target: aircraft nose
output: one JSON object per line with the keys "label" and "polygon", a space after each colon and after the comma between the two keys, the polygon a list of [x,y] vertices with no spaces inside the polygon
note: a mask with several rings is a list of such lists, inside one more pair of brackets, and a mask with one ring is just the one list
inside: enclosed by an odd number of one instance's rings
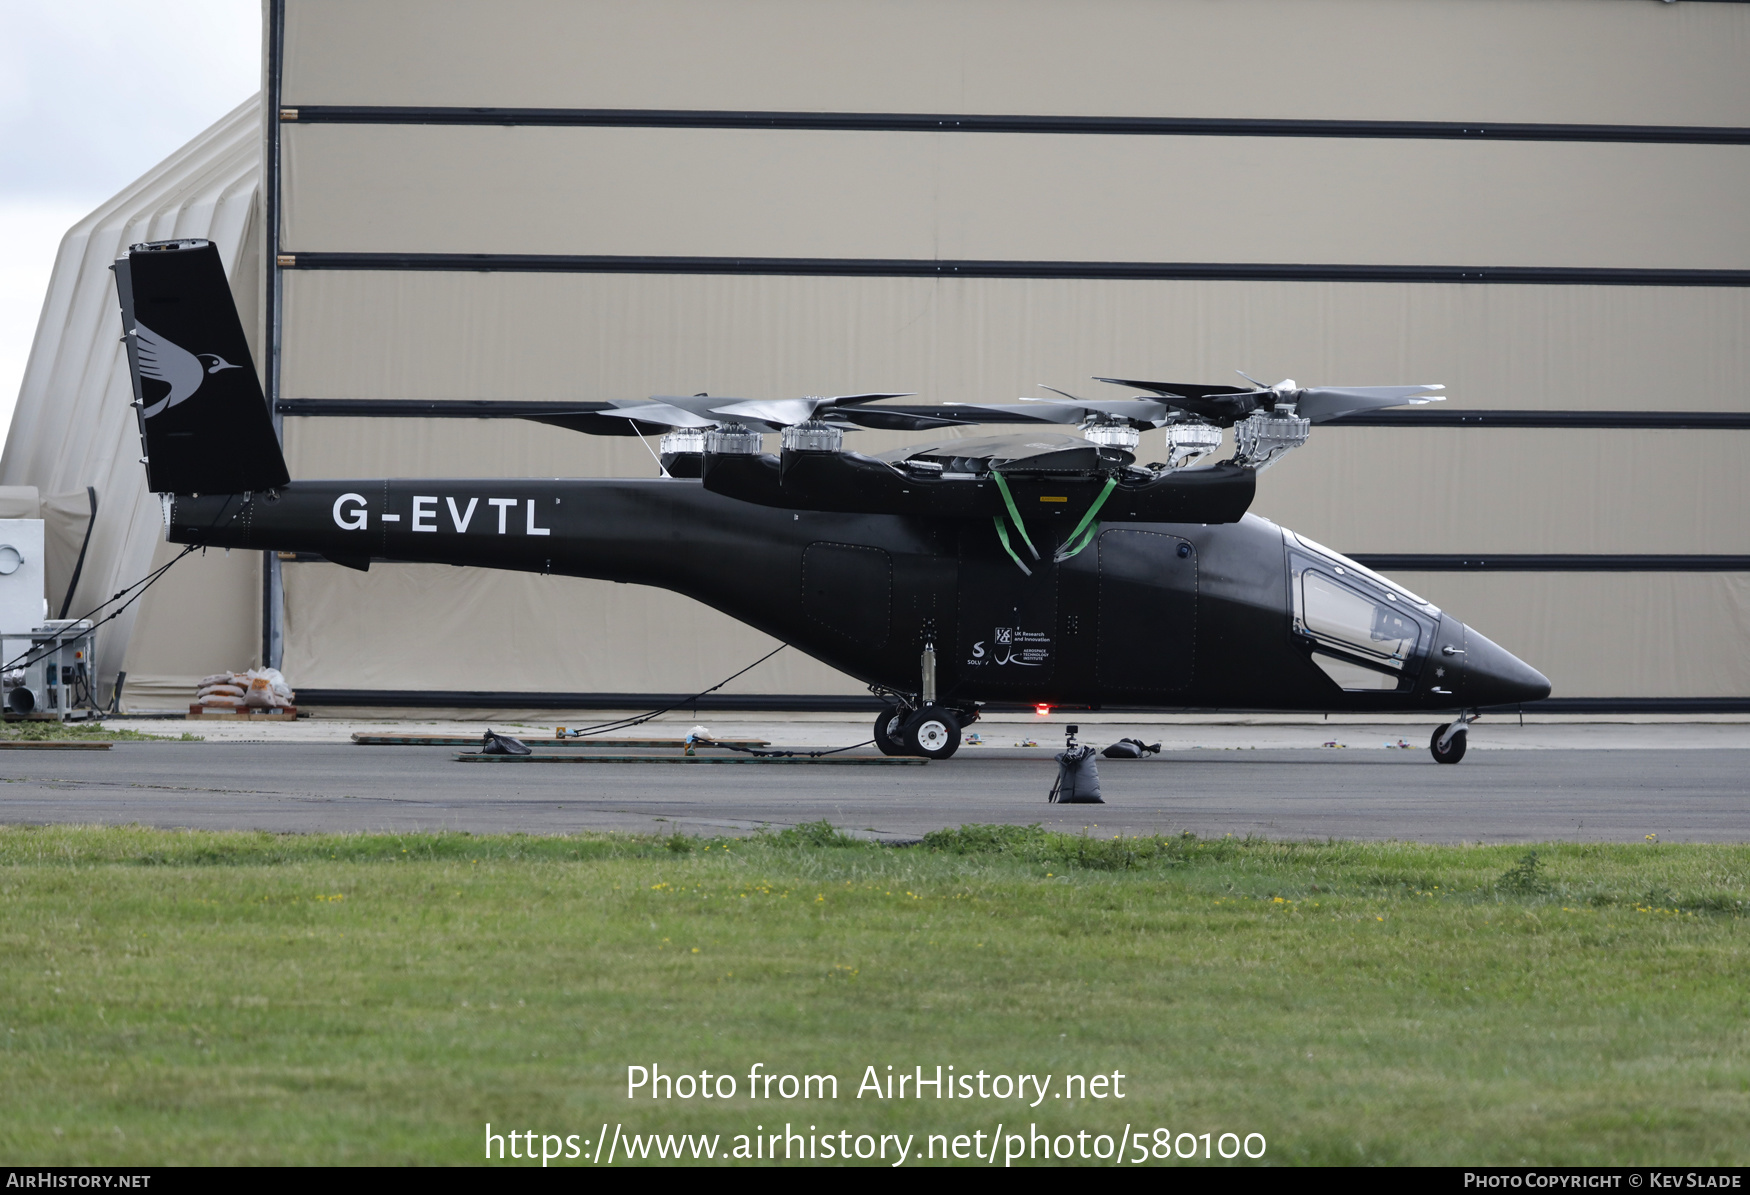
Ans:
{"label": "aircraft nose", "polygon": [[1508,705],[1540,700],[1551,694],[1551,684],[1544,675],[1467,625],[1465,635],[1464,688],[1467,704],[1477,706]]}

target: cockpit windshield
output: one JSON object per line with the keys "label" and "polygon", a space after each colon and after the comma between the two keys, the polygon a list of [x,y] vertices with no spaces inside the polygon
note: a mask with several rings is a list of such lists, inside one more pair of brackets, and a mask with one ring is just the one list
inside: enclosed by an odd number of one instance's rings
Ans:
{"label": "cockpit windshield", "polygon": [[1432,636],[1440,611],[1403,588],[1291,532],[1288,537],[1294,632],[1311,644],[1314,661],[1345,690],[1390,690],[1410,684]]}
{"label": "cockpit windshield", "polygon": [[1390,591],[1422,608],[1425,613],[1436,616],[1440,613],[1439,608],[1393,581],[1343,556],[1320,544],[1294,532],[1287,532],[1288,536],[1298,545],[1324,557],[1334,565],[1341,566],[1345,571],[1364,578],[1383,589]]}

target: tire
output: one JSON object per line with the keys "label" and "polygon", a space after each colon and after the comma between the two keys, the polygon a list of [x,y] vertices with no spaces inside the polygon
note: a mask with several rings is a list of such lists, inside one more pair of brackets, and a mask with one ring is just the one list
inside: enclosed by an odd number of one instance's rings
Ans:
{"label": "tire", "polygon": [[884,708],[878,715],[874,724],[873,736],[877,747],[884,756],[900,756],[908,753],[903,736],[903,725],[904,711],[897,707],[890,706]]}
{"label": "tire", "polygon": [[907,722],[904,729],[905,753],[933,760],[947,759],[955,753],[961,741],[960,719],[951,711],[937,706],[926,706]]}
{"label": "tire", "polygon": [[1443,724],[1435,729],[1430,741],[1430,750],[1436,762],[1442,764],[1457,764],[1464,756],[1467,744],[1468,732],[1462,729],[1455,734],[1444,750],[1440,747],[1440,740],[1451,724]]}

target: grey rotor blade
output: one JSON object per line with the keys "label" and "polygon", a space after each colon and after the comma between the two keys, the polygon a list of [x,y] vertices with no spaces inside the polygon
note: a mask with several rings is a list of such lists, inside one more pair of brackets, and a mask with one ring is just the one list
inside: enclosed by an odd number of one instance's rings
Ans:
{"label": "grey rotor blade", "polygon": [[893,392],[889,393],[868,393],[832,396],[828,401],[836,405],[852,405],[875,401],[879,400],[914,396],[917,392]]}
{"label": "grey rotor blade", "polygon": [[1405,405],[1415,405],[1444,400],[1432,392],[1445,388],[1439,385],[1415,386],[1347,387],[1310,387],[1298,392],[1296,406],[1298,413],[1316,423],[1334,419],[1346,414]]}
{"label": "grey rotor blade", "polygon": [[1098,400],[1089,401],[1082,404],[1085,409],[1114,417],[1146,422],[1150,422],[1164,419],[1174,405],[1164,399],[1136,398],[1134,399]]}
{"label": "grey rotor blade", "polygon": [[833,422],[844,420],[858,427],[899,431],[925,431],[967,425],[969,421],[955,418],[944,418],[936,415],[919,413],[933,409],[913,407],[901,409],[859,406],[835,412]]}
{"label": "grey rotor blade", "polygon": [[808,396],[788,399],[768,400],[715,400],[710,407],[710,411],[739,420],[756,420],[779,427],[796,425],[818,417],[825,411],[841,405],[849,406],[885,399],[908,397],[914,392],[873,392],[860,394],[829,396]]}
{"label": "grey rotor blade", "polygon": [[620,412],[560,412],[536,413],[517,416],[530,421],[592,435],[628,436],[660,435],[675,426],[665,422],[647,422],[637,419],[613,417]]}
{"label": "grey rotor blade", "polygon": [[781,427],[803,423],[813,418],[819,408],[830,403],[830,399],[823,397],[810,397],[775,400],[745,400],[713,405],[710,409],[715,414],[737,421],[757,421]]}
{"label": "grey rotor blade", "polygon": [[725,405],[738,403],[746,400],[730,396],[691,395],[687,396],[655,395],[645,400],[627,400],[614,404],[618,406],[630,407],[639,405],[643,402],[668,405],[701,417],[707,417],[714,410]]}
{"label": "grey rotor blade", "polygon": [[672,403],[660,401],[629,403],[599,412],[605,416],[617,417],[680,428],[702,428],[710,426],[717,421],[697,414]]}
{"label": "grey rotor blade", "polygon": [[[1075,403],[1082,404],[1084,400],[1068,392],[1052,386],[1041,383],[1040,388],[1050,391],[1063,397]],[[1040,400],[1036,399],[1032,401],[1053,401],[1051,400]]]}
{"label": "grey rotor blade", "polygon": [[1044,423],[1074,424],[1086,417],[1085,403],[1065,403],[1060,400],[1023,397],[1017,404],[949,404],[961,410],[999,411]]}
{"label": "grey rotor blade", "polygon": [[955,403],[885,407],[864,406],[844,408],[834,413],[838,416],[869,426],[888,426],[873,421],[896,415],[929,422],[925,426],[966,426],[982,424],[1035,424],[1072,423],[1080,420],[1079,409],[1064,404],[1028,402],[1012,404],[989,404]]}
{"label": "grey rotor blade", "polygon": [[1092,380],[1153,392],[1162,396],[1195,399],[1217,396],[1264,393],[1268,391],[1229,386],[1133,380],[1105,377],[1097,377]]}

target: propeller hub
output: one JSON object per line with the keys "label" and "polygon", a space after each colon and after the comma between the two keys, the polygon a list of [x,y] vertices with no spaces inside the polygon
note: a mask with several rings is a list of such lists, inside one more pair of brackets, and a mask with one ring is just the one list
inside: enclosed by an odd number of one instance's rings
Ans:
{"label": "propeller hub", "polygon": [[760,433],[741,424],[730,423],[720,427],[711,428],[704,433],[705,453],[720,455],[758,455],[762,447],[762,438]]}
{"label": "propeller hub", "polygon": [[1236,448],[1235,463],[1261,471],[1288,452],[1304,444],[1309,436],[1311,421],[1288,412],[1270,415],[1257,411],[1234,425]]}
{"label": "propeller hub", "polygon": [[1111,422],[1094,422],[1083,426],[1082,430],[1085,440],[1098,446],[1118,448],[1127,451],[1133,451],[1140,444],[1141,432],[1127,423]]}
{"label": "propeller hub", "polygon": [[1211,424],[1200,422],[1167,424],[1165,437],[1169,468],[1178,469],[1190,467],[1217,450],[1223,445],[1222,429]]}
{"label": "propeller hub", "polygon": [[781,433],[781,444],[784,451],[797,452],[836,453],[842,449],[844,436],[842,429],[818,420],[810,420],[805,422],[784,427]]}
{"label": "propeller hub", "polygon": [[669,432],[662,437],[660,443],[660,452],[665,455],[704,453],[707,433],[702,429],[694,428],[682,428]]}

